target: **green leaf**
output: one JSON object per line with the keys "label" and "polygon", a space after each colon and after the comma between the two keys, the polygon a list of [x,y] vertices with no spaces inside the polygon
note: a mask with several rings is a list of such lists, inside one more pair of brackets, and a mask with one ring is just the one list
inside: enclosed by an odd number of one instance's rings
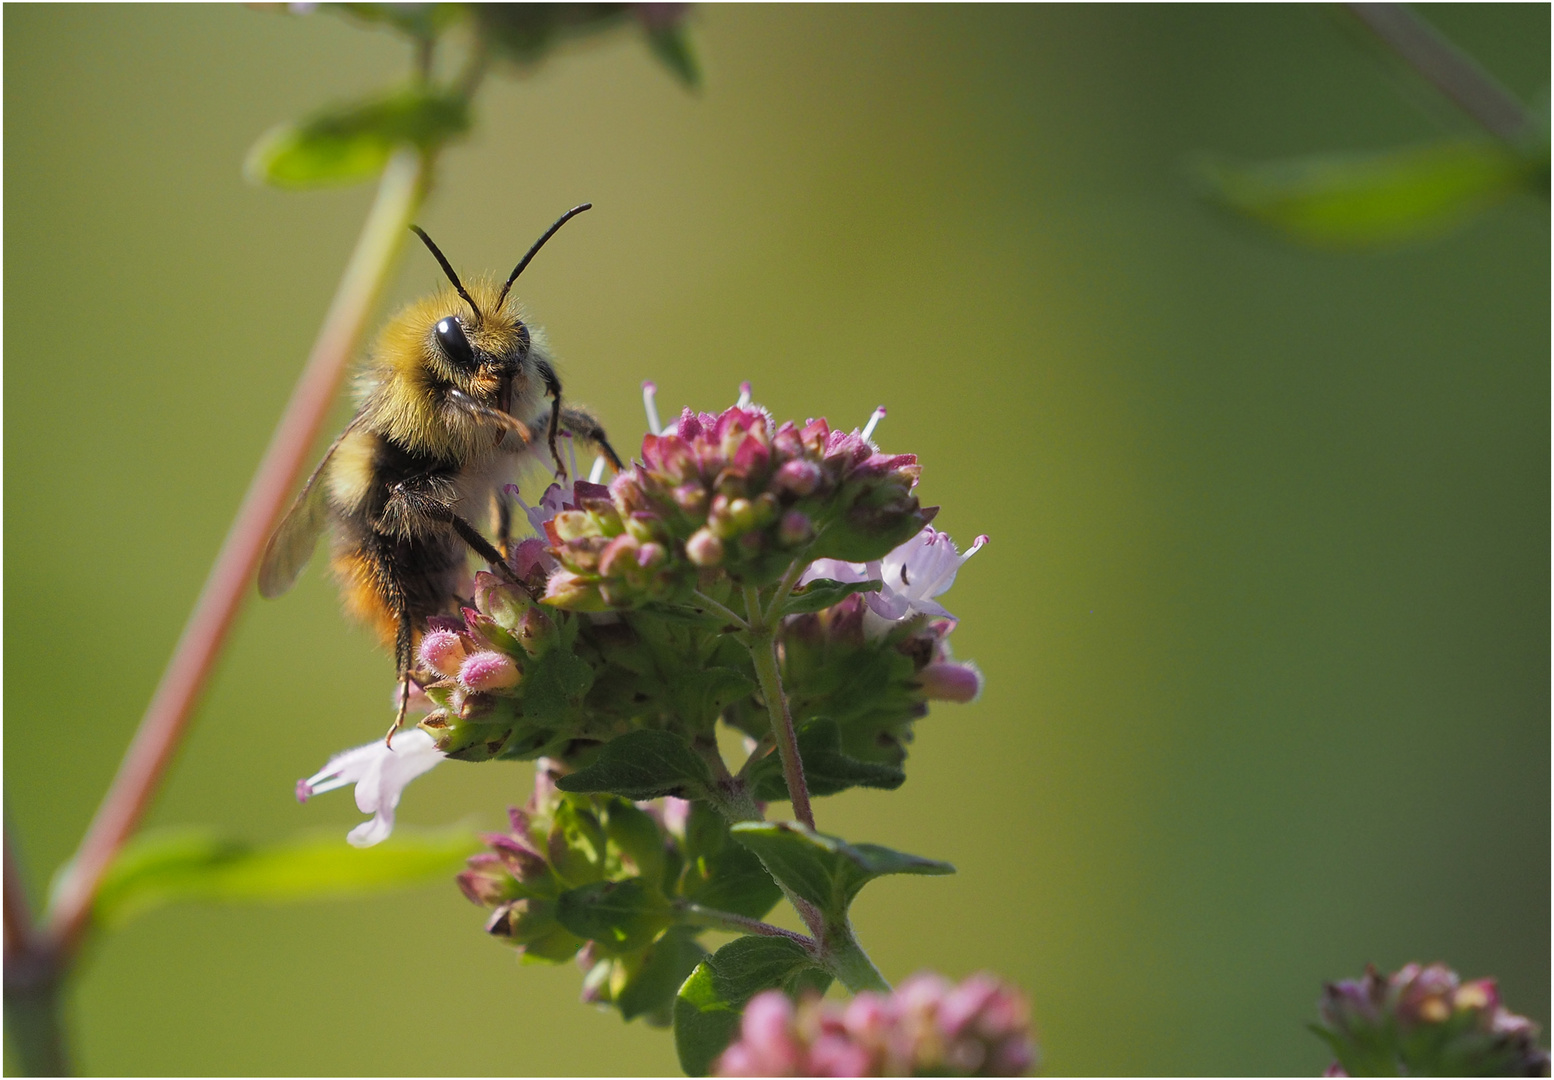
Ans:
{"label": "green leaf", "polygon": [[663,876],[665,861],[665,840],[658,823],[651,815],[625,799],[609,799],[604,808],[603,826],[608,840],[631,860],[640,875],[650,880],[658,880]]}
{"label": "green leaf", "polygon": [[560,778],[557,783],[562,790],[573,792],[609,792],[634,800],[643,800],[669,795],[690,799],[704,798],[712,783],[711,774],[705,761],[679,736],[661,730],[643,730],[620,736],[605,745],[598,759],[588,767]]}
{"label": "green leaf", "polygon": [[[894,766],[854,759],[842,750],[840,727],[830,718],[818,717],[804,725],[796,735],[807,787],[812,796],[831,795],[853,787],[870,787],[892,791],[905,781],[905,773]],[[774,751],[751,763],[746,775],[755,799],[767,801],[787,799],[788,793],[780,756]]]}
{"label": "green leaf", "polygon": [[1282,233],[1289,239],[1321,247],[1352,248],[1381,246],[1442,233],[1526,185],[1540,166],[1496,140],[1454,139],[1426,145],[1361,154],[1319,156],[1257,164],[1239,164],[1220,159],[1200,160],[1196,170],[1211,201]]}
{"label": "green leaf", "polygon": [[651,946],[640,968],[616,998],[615,1002],[625,1020],[629,1021],[640,1015],[646,1015],[648,1022],[658,1026],[667,1026],[672,1016],[672,1007],[679,988],[708,954],[695,939],[695,930],[688,928],[672,928]]}
{"label": "green leaf", "polygon": [[271,902],[360,896],[444,878],[461,870],[464,859],[482,846],[473,832],[464,828],[418,834],[402,827],[386,842],[364,850],[349,846],[337,832],[313,833],[274,843],[252,844],[225,838],[209,831],[184,829],[141,833],[125,847],[107,873],[94,905],[93,919],[104,925],[120,924],[141,913],[176,901]]}
{"label": "green leaf", "polygon": [[376,177],[396,148],[409,144],[427,151],[464,132],[471,124],[467,100],[459,94],[417,84],[358,102],[327,108],[298,123],[280,125],[261,137],[248,156],[245,171],[252,180],[281,187],[303,188],[356,182]]}
{"label": "green leaf", "polygon": [[594,679],[593,669],[587,662],[568,650],[556,647],[526,665],[525,679],[520,685],[522,711],[527,718],[546,723],[560,723],[568,719],[569,710],[580,703],[591,687]]}
{"label": "green leaf", "polygon": [[780,988],[791,994],[810,989],[824,990],[830,978],[818,967],[813,957],[798,943],[782,937],[743,936],[728,944],[700,963],[681,988],[673,1009],[676,1047],[682,1068],[690,1076],[705,1076],[718,1056],[727,1046],[737,1030],[744,1007],[759,991]]}
{"label": "green leaf", "polygon": [[764,917],[781,898],[782,891],[758,857],[750,850],[737,844],[729,844],[714,854],[701,859],[686,880],[683,890],[686,898],[706,907],[759,919]]}
{"label": "green leaf", "polygon": [[693,607],[697,601],[693,598],[680,605],[657,602],[643,605],[639,610],[656,618],[672,623],[690,627],[699,627],[714,630],[720,630],[730,625],[729,620],[725,617],[710,611]]}
{"label": "green leaf", "polygon": [[563,882],[574,887],[597,883],[606,876],[607,838],[602,824],[588,805],[588,801],[563,798],[555,807],[546,849],[552,869]]}
{"label": "green leaf", "polygon": [[783,605],[783,616],[821,611],[834,605],[850,595],[862,592],[877,592],[883,587],[880,580],[867,580],[860,582],[844,583],[830,579],[820,578],[794,589]]}
{"label": "green leaf", "polygon": [[683,23],[675,22],[666,25],[650,27],[647,32],[647,42],[651,52],[675,74],[687,88],[698,89],[701,83],[700,67]]}
{"label": "green leaf", "polygon": [[670,702],[679,718],[692,729],[710,728],[726,705],[752,694],[756,685],[742,673],[731,668],[712,666],[700,669],[676,672],[669,685]]}
{"label": "green leaf", "polygon": [[642,879],[634,877],[619,881],[604,881],[582,886],[562,894],[558,899],[556,918],[567,930],[579,936],[593,940],[606,952],[623,953],[643,948],[672,921],[672,910],[666,898]]}
{"label": "green leaf", "polygon": [[755,852],[775,878],[801,897],[818,906],[830,922],[841,920],[855,895],[868,882],[882,875],[902,873],[936,875],[954,873],[953,865],[902,853],[875,844],[848,844],[840,839],[811,831],[793,822],[741,822],[731,827],[731,836]]}

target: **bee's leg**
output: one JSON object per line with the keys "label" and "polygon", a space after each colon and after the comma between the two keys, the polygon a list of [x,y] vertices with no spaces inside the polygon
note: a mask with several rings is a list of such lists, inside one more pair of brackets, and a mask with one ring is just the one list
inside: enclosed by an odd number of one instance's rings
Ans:
{"label": "bee's leg", "polygon": [[567,408],[560,411],[562,420],[573,435],[593,444],[602,453],[617,472],[623,471],[624,467],[620,458],[609,442],[602,425],[589,413],[581,409]]}
{"label": "bee's leg", "polygon": [[396,668],[400,679],[401,693],[395,720],[385,736],[385,745],[392,748],[391,738],[403,725],[407,714],[413,655],[413,627],[403,589],[391,570],[385,575],[390,605],[397,623],[395,649]]}
{"label": "bee's leg", "polygon": [[493,497],[495,504],[497,524],[497,547],[505,559],[511,554],[511,538],[512,510],[510,502],[503,492],[499,490],[493,493]]}
{"label": "bee's leg", "polygon": [[551,397],[553,404],[550,415],[547,432],[547,444],[556,467],[556,475],[562,480],[567,479],[567,472],[559,456],[557,440],[562,411],[561,396],[561,385],[554,370],[547,361],[539,360],[536,368],[545,386],[547,396]]}
{"label": "bee's leg", "polygon": [[497,442],[501,441],[509,433],[516,434],[525,446],[533,441],[533,435],[527,426],[506,412],[481,404],[468,395],[456,389],[447,392],[447,401],[449,406],[470,417],[497,430]]}
{"label": "bee's leg", "polygon": [[464,542],[491,565],[496,572],[510,582],[531,591],[517,576],[501,553],[471,524],[445,502],[433,495],[412,489],[402,482],[392,487],[389,503],[384,512],[403,519],[421,518],[450,525]]}

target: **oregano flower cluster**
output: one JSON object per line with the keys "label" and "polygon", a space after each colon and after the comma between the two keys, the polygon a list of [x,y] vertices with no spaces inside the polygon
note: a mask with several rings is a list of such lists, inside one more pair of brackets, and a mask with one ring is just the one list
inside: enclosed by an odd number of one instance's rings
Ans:
{"label": "oregano flower cluster", "polygon": [[779,991],[765,991],[750,1002],[744,1013],[739,1040],[725,1050],[714,1067],[716,1075],[730,1077],[793,1076],[1006,1076],[1023,1074],[1034,1066],[1038,1055],[1029,1025],[1028,1005],[1019,991],[986,974],[973,975],[957,986],[932,973],[920,973],[907,979],[890,995],[864,991],[842,1006],[807,995],[796,1003]]}
{"label": "oregano flower cluster", "polygon": [[1503,1008],[1493,979],[1465,981],[1444,964],[1409,964],[1385,977],[1372,965],[1360,979],[1327,984],[1320,1005],[1321,1025],[1313,1029],[1334,1049],[1337,1059],[1325,1074],[1329,1076],[1549,1076],[1551,1056],[1537,1044],[1538,1025]]}
{"label": "oregano flower cluster", "polygon": [[[533,961],[577,960],[584,968],[583,999],[673,1027],[686,1071],[704,1074],[735,1038],[744,1006],[762,992],[818,993],[837,980],[853,991],[889,992],[856,938],[846,912],[859,889],[881,874],[950,874],[949,864],[828,835],[816,829],[810,799],[860,787],[899,788],[913,728],[934,701],[970,702],[981,691],[982,673],[949,652],[956,619],[940,602],[962,563],[987,542],[982,536],[962,554],[914,493],[921,471],[915,455],[882,453],[870,438],[883,409],[862,430],[835,431],[825,419],[778,422],[747,397],[717,415],[690,411],[660,430],[648,391],[650,429],[634,462],[605,485],[599,476],[550,486],[532,507],[509,487],[535,534],[512,546],[504,566],[478,571],[459,615],[433,618],[419,635],[416,705],[424,712],[417,731],[340,755],[298,789],[301,797],[356,781],[359,805],[375,818],[351,834],[355,844],[375,843],[388,834],[404,782],[440,761],[539,760],[534,794],[458,878],[466,897],[489,910],[486,929]],[[972,1071],[1019,1071],[1034,1059],[1024,1052],[979,1054]],[[786,931],[761,921],[785,895],[810,933]],[[745,736],[742,760],[725,761],[716,736],[719,722]],[[709,955],[699,936],[709,927],[742,935]],[[796,822],[766,822],[766,803],[790,802]]]}

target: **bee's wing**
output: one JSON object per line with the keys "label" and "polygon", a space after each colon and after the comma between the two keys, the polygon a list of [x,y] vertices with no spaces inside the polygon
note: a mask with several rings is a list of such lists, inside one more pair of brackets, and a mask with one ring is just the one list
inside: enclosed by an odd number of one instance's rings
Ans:
{"label": "bee's wing", "polygon": [[289,590],[309,560],[328,518],[327,486],[320,482],[335,451],[356,425],[354,420],[330,446],[282,521],[270,538],[263,553],[258,576],[259,591],[266,599],[278,597]]}

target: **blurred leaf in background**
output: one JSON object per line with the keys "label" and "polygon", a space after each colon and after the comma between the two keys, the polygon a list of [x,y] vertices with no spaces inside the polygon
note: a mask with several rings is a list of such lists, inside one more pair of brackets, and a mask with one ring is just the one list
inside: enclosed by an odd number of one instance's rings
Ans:
{"label": "blurred leaf in background", "polygon": [[1221,205],[1273,229],[1289,239],[1322,247],[1357,248],[1380,246],[1437,236],[1519,192],[1547,195],[1549,164],[1547,141],[1538,152],[1519,153],[1500,142],[1486,138],[1446,140],[1421,146],[1362,154],[1316,156],[1276,162],[1243,164],[1221,159],[1204,159],[1196,170],[1210,197]]}
{"label": "blurred leaf in background", "polygon": [[164,904],[189,901],[229,903],[295,901],[357,897],[432,881],[449,881],[481,843],[472,830],[460,828],[435,831],[399,830],[390,841],[365,849],[345,845],[337,831],[313,833],[287,841],[255,844],[223,837],[211,830],[188,828],[149,831],[137,837],[123,850],[105,879],[92,915],[99,925],[112,927]]}

